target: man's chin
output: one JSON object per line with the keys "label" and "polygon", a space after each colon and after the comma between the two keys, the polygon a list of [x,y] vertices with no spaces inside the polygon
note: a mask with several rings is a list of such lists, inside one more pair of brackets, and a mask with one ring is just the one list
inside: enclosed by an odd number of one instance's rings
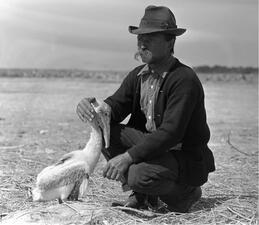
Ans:
{"label": "man's chin", "polygon": [[142,58],[142,62],[148,64],[152,64],[152,61],[151,60],[143,59]]}

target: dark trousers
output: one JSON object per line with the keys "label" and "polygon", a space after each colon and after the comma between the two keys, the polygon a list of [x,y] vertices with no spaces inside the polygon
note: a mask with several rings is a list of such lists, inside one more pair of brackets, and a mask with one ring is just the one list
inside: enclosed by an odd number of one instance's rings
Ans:
{"label": "dark trousers", "polygon": [[[126,175],[128,185],[133,191],[149,195],[155,195],[159,196],[161,200],[168,204],[172,204],[176,202],[182,197],[183,197],[193,189],[193,187],[187,185],[181,184],[176,183],[179,173],[179,165],[177,161],[172,152],[167,152],[159,157],[151,160],[131,165]],[[148,133],[144,133],[140,131],[122,124],[111,125],[110,143],[110,147],[108,149],[104,149],[103,153],[106,159],[110,159],[120,154],[124,153],[128,149],[133,146],[141,142]]]}

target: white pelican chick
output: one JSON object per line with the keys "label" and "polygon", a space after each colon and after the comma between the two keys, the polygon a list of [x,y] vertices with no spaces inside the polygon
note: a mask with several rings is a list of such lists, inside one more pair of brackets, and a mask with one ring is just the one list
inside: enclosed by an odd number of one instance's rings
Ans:
{"label": "white pelican chick", "polygon": [[[60,203],[65,200],[77,200],[85,194],[88,184],[89,175],[92,173],[97,163],[101,153],[102,147],[109,147],[110,127],[110,116],[108,112],[94,112],[94,118],[92,121],[88,121],[91,127],[91,131],[90,138],[83,150],[76,150],[65,155],[55,164],[45,168],[37,176],[36,186],[32,192],[33,201],[46,201],[58,199]],[[95,110],[98,104],[95,98],[91,103]]]}

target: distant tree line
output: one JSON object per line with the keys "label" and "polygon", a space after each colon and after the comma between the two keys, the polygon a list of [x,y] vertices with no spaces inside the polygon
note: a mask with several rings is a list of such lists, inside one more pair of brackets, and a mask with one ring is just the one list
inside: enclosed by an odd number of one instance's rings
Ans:
{"label": "distant tree line", "polygon": [[213,66],[203,65],[204,66],[200,66],[194,67],[194,70],[198,73],[230,73],[247,74],[258,74],[258,66],[257,68],[255,67],[229,67],[217,65]]}

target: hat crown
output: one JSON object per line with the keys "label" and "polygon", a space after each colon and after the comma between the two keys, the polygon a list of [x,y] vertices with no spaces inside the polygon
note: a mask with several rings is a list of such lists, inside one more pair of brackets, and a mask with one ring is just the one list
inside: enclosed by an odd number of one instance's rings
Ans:
{"label": "hat crown", "polygon": [[158,32],[162,32],[169,33],[173,35],[178,36],[182,35],[186,30],[187,29],[179,28],[177,27],[175,17],[171,10],[168,8],[164,6],[157,6],[151,5],[147,7],[146,7],[144,15],[141,20],[139,26],[140,27],[133,26],[129,26],[129,32],[133,34],[144,34]]}
{"label": "hat crown", "polygon": [[167,29],[172,28],[177,28],[175,17],[171,10],[169,8],[162,6],[155,6],[151,5],[147,7],[146,7],[144,16],[143,17],[141,20],[139,27],[141,28],[145,28],[147,27]]}

